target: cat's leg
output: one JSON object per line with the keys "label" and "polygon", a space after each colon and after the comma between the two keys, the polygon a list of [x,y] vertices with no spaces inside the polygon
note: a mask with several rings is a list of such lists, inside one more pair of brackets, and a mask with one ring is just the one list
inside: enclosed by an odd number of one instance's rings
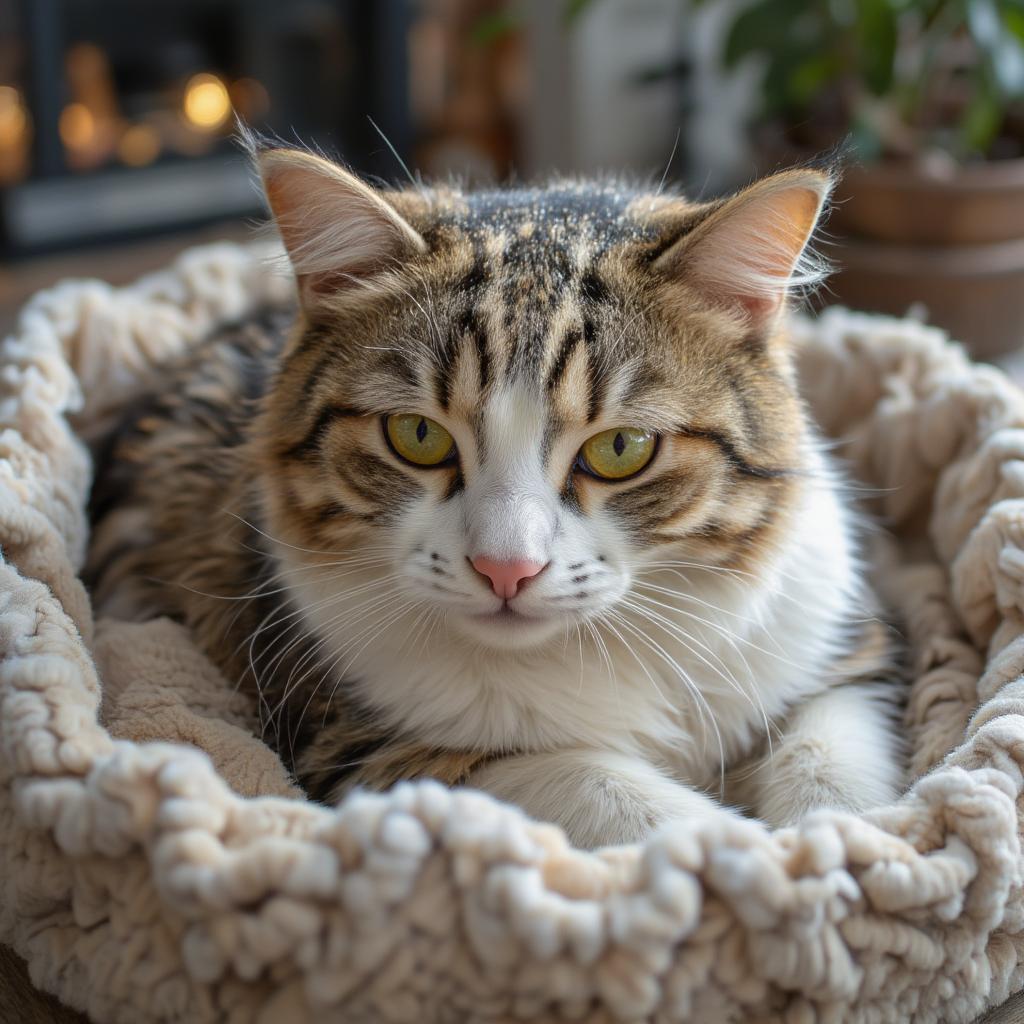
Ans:
{"label": "cat's leg", "polygon": [[529,816],[561,825],[574,845],[589,848],[643,840],[659,825],[670,820],[703,818],[730,812],[707,796],[676,781],[641,758],[614,752],[583,749],[569,749],[561,751],[525,754],[503,758],[486,764],[471,774],[468,784],[521,807]]}
{"label": "cat's leg", "polygon": [[892,709],[877,685],[850,684],[830,689],[797,706],[788,717],[770,755],[763,759],[750,780],[753,788],[753,810],[759,818],[775,828],[795,823],[811,810],[825,808],[859,811],[890,802],[897,796],[902,782],[901,752]]}

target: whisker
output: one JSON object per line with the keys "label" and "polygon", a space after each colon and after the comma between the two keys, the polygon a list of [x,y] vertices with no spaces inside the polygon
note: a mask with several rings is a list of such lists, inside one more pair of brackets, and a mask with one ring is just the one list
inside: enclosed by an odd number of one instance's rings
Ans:
{"label": "whisker", "polygon": [[383,556],[371,559],[359,560],[343,560],[299,566],[275,572],[272,579],[242,595],[232,595],[218,594],[201,590],[176,580],[166,580],[156,577],[146,577],[149,581],[163,585],[176,587],[190,593],[211,599],[230,602],[252,600],[258,597],[267,597],[290,590],[292,586],[287,584],[272,590],[261,589],[287,576],[302,573],[343,566],[353,566],[350,572],[331,578],[335,579],[378,565],[388,564],[391,560]]}
{"label": "whisker", "polygon": [[[351,551],[325,550],[308,548],[292,544],[279,539],[268,533],[245,518],[229,509],[222,507],[220,511],[234,518],[262,537],[285,548],[309,554],[334,556],[351,554]],[[361,549],[362,554],[368,551],[385,551],[394,549],[386,545],[381,545],[373,547],[365,547]]]}
{"label": "whisker", "polygon": [[[289,621],[318,610],[333,603],[355,597],[365,592],[374,590],[401,578],[401,573],[392,573],[353,588],[337,591],[328,595],[320,600],[308,605],[295,607],[266,626],[262,626],[252,634],[250,639],[254,640],[259,634],[267,629],[275,629]],[[321,582],[331,583],[347,574],[341,574]],[[284,606],[279,606],[276,610],[281,611]]]}
{"label": "whisker", "polygon": [[578,686],[576,696],[578,697],[582,694],[584,682],[584,661],[582,631],[581,624],[577,622],[576,628],[579,651],[579,655],[580,669]]}
{"label": "whisker", "polygon": [[[317,666],[316,655],[332,638],[331,629],[343,619],[351,626],[363,621],[393,601],[393,595],[390,591],[369,598],[352,609],[343,608],[319,627],[317,640],[291,669],[275,712],[285,705],[291,696],[302,684],[308,676]],[[311,661],[310,669],[293,682],[296,673]],[[347,595],[342,595],[341,599],[333,603],[340,604]]]}
{"label": "whisker", "polygon": [[[312,688],[302,709],[297,722],[289,737],[292,748],[292,759],[294,763],[294,742],[301,730],[302,724],[313,700],[325,681],[336,672],[338,663],[351,646],[373,629],[375,624],[372,623],[354,638],[345,644],[332,662],[325,667],[316,686]],[[337,674],[337,678],[324,708],[324,724],[338,687],[344,679],[344,675],[351,663],[351,661]],[[390,626],[405,614],[410,605],[402,605],[396,612],[385,614],[385,621],[374,636]],[[362,651],[361,647],[356,655]]]}
{"label": "whisker", "polygon": [[618,685],[618,680],[614,670],[607,644],[596,626],[585,620],[583,624],[592,638],[605,667],[607,678],[614,690],[617,705],[621,715],[621,697]]}
{"label": "whisker", "polygon": [[[664,648],[619,613],[613,613],[606,620],[610,624],[611,616],[621,626],[639,639],[646,646],[657,654],[684,682],[698,704],[703,729],[705,710],[715,733],[719,752],[719,760],[722,777],[722,786],[724,790],[724,773],[725,759],[724,746],[720,731],[711,709],[703,695],[688,674]],[[675,705],[667,702],[673,709]],[[661,693],[655,682],[655,688]],[[637,659],[642,668],[643,663]],[[648,672],[648,678],[653,679]],[[706,738],[706,728],[704,734]]]}
{"label": "whisker", "polygon": [[743,658],[745,666],[750,672],[749,666],[736,645],[741,643],[755,651],[800,671],[810,671],[810,667],[796,663],[779,653],[767,650],[748,638],[737,633],[727,630],[723,624],[716,623],[695,613],[683,608],[665,603],[643,594],[634,594],[636,598],[659,607],[681,614],[708,627],[732,645],[738,656]]}
{"label": "whisker", "polygon": [[[682,627],[663,616],[626,598],[621,604],[646,620],[675,636],[683,646],[729,684],[733,690],[743,692],[740,683],[731,672],[725,674],[726,664],[719,654],[706,643],[686,632]],[[689,645],[692,641],[718,661],[719,665],[714,664],[698,651]],[[748,675],[754,677],[749,665],[744,662]]]}
{"label": "whisker", "polygon": [[[337,671],[337,663],[341,660],[340,655],[328,668],[328,674],[337,673],[337,680],[325,708],[325,718],[338,687],[343,680],[347,672],[355,662],[361,652],[375,639],[392,626],[410,611],[419,607],[422,601],[410,600],[391,613],[389,617],[360,645],[341,669]],[[346,651],[350,649],[356,641],[352,641],[341,650]]]}
{"label": "whisker", "polygon": [[[621,616],[614,613],[607,612],[601,617],[604,624],[617,636],[620,641],[635,658],[660,698],[668,707],[673,707],[673,703],[668,700],[647,668],[645,663],[636,655],[631,646],[622,636],[614,624],[613,620],[626,628],[627,624]],[[637,631],[637,635],[646,642],[646,638]]]}
{"label": "whisker", "polygon": [[[756,680],[750,667],[740,651],[736,651],[743,663],[752,684],[753,693],[743,687],[733,674],[728,667],[720,655],[697,638],[686,632],[679,626],[661,615],[627,601],[624,603],[643,618],[660,628],[723,679],[731,689],[747,701],[755,712],[761,717],[766,733],[770,733],[770,726],[768,716],[756,687]],[[721,668],[715,665],[691,646],[691,641],[703,648],[719,662]]]}

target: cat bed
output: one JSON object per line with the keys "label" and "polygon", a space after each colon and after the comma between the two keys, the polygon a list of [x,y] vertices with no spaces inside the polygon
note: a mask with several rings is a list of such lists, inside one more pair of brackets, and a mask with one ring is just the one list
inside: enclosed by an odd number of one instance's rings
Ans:
{"label": "cat bed", "polygon": [[172,267],[121,290],[95,282],[65,282],[33,299],[0,354],[0,880],[0,939],[27,960],[34,983],[101,1022],[509,1022],[514,1020],[839,1022],[966,1021],[1024,987],[1024,912],[1019,833],[1024,733],[1024,396],[998,371],[973,364],[938,331],[919,324],[831,310],[815,321],[796,320],[803,387],[820,423],[841,449],[896,541],[879,566],[879,585],[904,622],[913,681],[904,715],[915,784],[900,801],[862,816],[818,811],[797,828],[775,832],[731,818],[668,827],[645,845],[590,853],[570,849],[561,833],[483,795],[430,783],[402,784],[386,795],[354,794],[335,810],[304,801],[274,754],[254,736],[254,710],[217,673],[180,627],[167,621],[133,624],[94,618],[77,573],[87,544],[88,449],[168,357],[260,303],[289,301],[291,287],[259,248],[219,245],[186,252]]}

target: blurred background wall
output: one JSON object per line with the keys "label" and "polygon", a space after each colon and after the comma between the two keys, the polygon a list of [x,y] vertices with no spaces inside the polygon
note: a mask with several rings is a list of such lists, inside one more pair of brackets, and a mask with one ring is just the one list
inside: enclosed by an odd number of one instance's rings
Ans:
{"label": "blurred background wall", "polygon": [[262,207],[233,136],[234,113],[261,131],[326,149],[367,175],[398,182],[406,166],[427,178],[453,176],[475,184],[569,173],[625,172],[657,183],[663,176],[697,196],[712,197],[773,169],[843,148],[847,170],[827,243],[842,272],[819,301],[841,299],[860,307],[902,313],[910,308],[952,329],[983,355],[1017,349],[1024,310],[1024,0],[176,0],[0,0],[0,327],[29,292],[67,273],[123,280],[160,263],[184,244],[211,237],[243,237]]}

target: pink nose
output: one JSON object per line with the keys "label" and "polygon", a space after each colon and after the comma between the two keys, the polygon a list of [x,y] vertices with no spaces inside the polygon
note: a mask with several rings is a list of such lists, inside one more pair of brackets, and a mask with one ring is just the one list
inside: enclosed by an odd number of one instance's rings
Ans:
{"label": "pink nose", "polygon": [[490,579],[494,593],[502,599],[508,599],[515,596],[521,583],[539,574],[546,565],[526,560],[507,562],[499,562],[485,556],[481,556],[470,560],[476,571]]}

